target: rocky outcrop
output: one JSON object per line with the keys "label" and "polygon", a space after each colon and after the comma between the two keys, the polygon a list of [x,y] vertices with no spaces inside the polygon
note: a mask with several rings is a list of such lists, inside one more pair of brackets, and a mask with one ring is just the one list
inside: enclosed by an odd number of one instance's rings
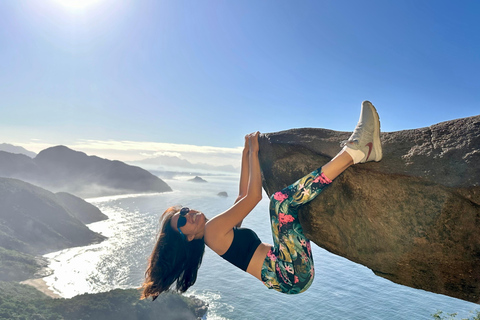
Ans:
{"label": "rocky outcrop", "polygon": [[71,215],[81,221],[82,223],[87,224],[99,221],[108,219],[108,217],[104,214],[95,206],[87,202],[82,199],[68,193],[64,192],[59,192],[55,194],[59,202],[66,208],[67,208]]}
{"label": "rocky outcrop", "polygon": [[203,183],[207,182],[207,181],[199,176],[195,176],[194,178],[188,180],[188,181],[198,183]]}
{"label": "rocky outcrop", "polygon": [[34,289],[29,285],[25,285],[12,282],[0,282],[0,301],[1,319],[80,319],[125,320],[152,320],[156,319],[169,320],[196,320],[205,319],[208,309],[208,303],[192,296],[187,297],[179,294],[171,293],[163,293],[153,303],[151,299],[139,300],[140,292],[136,289],[115,289],[110,291],[93,294],[83,294],[67,299],[51,299],[43,293]]}
{"label": "rocky outcrop", "polygon": [[[317,198],[300,210],[300,219],[307,236],[318,245],[334,253],[366,266],[379,275],[397,283],[470,301],[480,303],[480,115],[441,123],[425,128],[385,133],[381,134],[384,157],[380,163],[370,163],[350,167],[328,188]],[[260,158],[265,190],[270,195],[326,163],[340,150],[339,142],[348,138],[350,133],[319,129],[295,129],[287,131],[263,134],[260,138]]]}
{"label": "rocky outcrop", "polygon": [[36,254],[41,254],[76,246],[82,246],[102,241],[106,238],[92,231],[70,213],[63,203],[52,193],[44,189],[16,179],[0,178],[0,247],[10,250]]}
{"label": "rocky outcrop", "polygon": [[74,194],[83,198],[130,193],[167,192],[172,190],[164,181],[141,168],[129,165],[119,161],[113,161],[93,156],[89,156],[82,152],[75,151],[63,146],[56,146],[42,151],[33,159],[21,154],[16,154],[0,151],[0,176],[19,179],[35,184],[54,192],[63,191]]}

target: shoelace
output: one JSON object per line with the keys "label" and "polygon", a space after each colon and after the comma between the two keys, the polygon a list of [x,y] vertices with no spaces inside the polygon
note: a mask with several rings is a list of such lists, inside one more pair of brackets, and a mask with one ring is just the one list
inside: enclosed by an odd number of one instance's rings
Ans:
{"label": "shoelace", "polygon": [[356,140],[344,140],[340,142],[340,145],[342,148],[348,144],[349,147],[353,149],[358,149],[359,141],[355,139]]}

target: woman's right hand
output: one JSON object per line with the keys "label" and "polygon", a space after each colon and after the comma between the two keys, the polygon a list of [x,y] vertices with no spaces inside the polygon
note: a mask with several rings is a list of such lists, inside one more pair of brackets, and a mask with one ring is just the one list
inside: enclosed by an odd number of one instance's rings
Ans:
{"label": "woman's right hand", "polygon": [[246,154],[248,154],[249,150],[249,134],[248,134],[246,135],[245,136],[245,141],[244,148],[243,152]]}
{"label": "woman's right hand", "polygon": [[249,150],[250,152],[255,153],[259,151],[258,137],[260,133],[257,130],[256,132],[248,134],[246,137],[246,140],[248,140]]}

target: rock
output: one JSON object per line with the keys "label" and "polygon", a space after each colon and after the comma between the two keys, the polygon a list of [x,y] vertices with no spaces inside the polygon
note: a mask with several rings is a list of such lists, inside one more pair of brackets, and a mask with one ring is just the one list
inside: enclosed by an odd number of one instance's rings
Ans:
{"label": "rock", "polygon": [[202,178],[198,176],[196,176],[193,178],[188,180],[188,181],[200,183],[203,183],[208,182]]}
{"label": "rock", "polygon": [[228,197],[228,193],[224,191],[220,192],[217,194],[217,195],[221,197]]}
{"label": "rock", "polygon": [[[480,115],[441,123],[425,128],[385,133],[381,134],[384,157],[381,162],[354,166],[348,169],[340,176],[322,194],[300,210],[300,219],[306,234],[313,242],[329,251],[370,268],[378,275],[400,284],[450,296],[473,302],[480,303]],[[270,195],[326,163],[340,150],[339,142],[348,138],[350,133],[319,129],[294,129],[281,132],[264,134],[259,138],[260,150],[259,155],[265,191]]]}

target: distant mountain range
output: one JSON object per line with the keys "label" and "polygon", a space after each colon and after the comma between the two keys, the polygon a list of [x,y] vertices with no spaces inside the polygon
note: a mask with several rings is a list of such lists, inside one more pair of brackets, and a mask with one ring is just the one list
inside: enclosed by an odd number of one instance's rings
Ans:
{"label": "distant mountain range", "polygon": [[130,314],[127,318],[152,319],[161,314],[168,318],[179,317],[183,319],[193,319],[202,317],[206,311],[206,305],[197,299],[178,297],[171,300],[169,295],[162,295],[154,304],[138,300],[139,295],[137,290],[120,290],[94,295],[82,295],[73,299],[58,299],[52,300],[32,288],[10,281],[21,281],[29,278],[45,276],[48,260],[37,255],[76,246],[82,246],[103,241],[106,237],[91,231],[85,224],[109,218],[97,208],[84,200],[66,192],[54,193],[24,181],[37,183],[51,190],[72,191],[84,197],[124,193],[155,192],[171,191],[170,187],[162,180],[143,169],[117,161],[112,161],[92,156],[61,146],[46,149],[37,155],[19,147],[1,144],[0,150],[0,313],[8,318],[74,318],[85,317],[95,319],[118,319]]}
{"label": "distant mountain range", "polygon": [[139,167],[128,165],[122,162],[103,159],[96,156],[89,156],[82,152],[72,150],[64,146],[58,146],[44,149],[32,159],[24,154],[15,154],[10,152],[0,151],[0,177],[6,177],[15,178],[35,184],[54,192],[63,191],[71,193],[84,198],[131,193],[166,192],[172,190],[164,181],[145,170]]}
{"label": "distant mountain range", "polygon": [[0,146],[0,151],[5,151],[10,153],[21,154],[27,155],[28,157],[33,158],[36,156],[36,153],[29,151],[22,147],[18,146],[10,145],[12,144],[1,143]]}
{"label": "distant mountain range", "polygon": [[102,241],[104,237],[90,230],[85,224],[108,218],[97,208],[78,197],[92,197],[130,193],[142,193],[171,191],[170,187],[162,180],[146,170],[117,161],[112,161],[93,156],[61,146],[45,149],[32,158],[24,154],[26,150],[10,145],[2,144],[2,148],[15,152],[0,151],[0,280],[22,280],[33,275],[45,266],[45,261],[36,255],[76,246],[81,246]]}
{"label": "distant mountain range", "polygon": [[130,162],[132,164],[144,167],[148,167],[150,169],[160,170],[163,167],[172,167],[183,168],[191,170],[199,169],[209,171],[239,172],[239,169],[231,165],[223,165],[217,166],[205,163],[192,163],[187,160],[174,156],[168,156],[164,155],[162,156],[158,156],[153,158],[149,158],[141,160]]}

